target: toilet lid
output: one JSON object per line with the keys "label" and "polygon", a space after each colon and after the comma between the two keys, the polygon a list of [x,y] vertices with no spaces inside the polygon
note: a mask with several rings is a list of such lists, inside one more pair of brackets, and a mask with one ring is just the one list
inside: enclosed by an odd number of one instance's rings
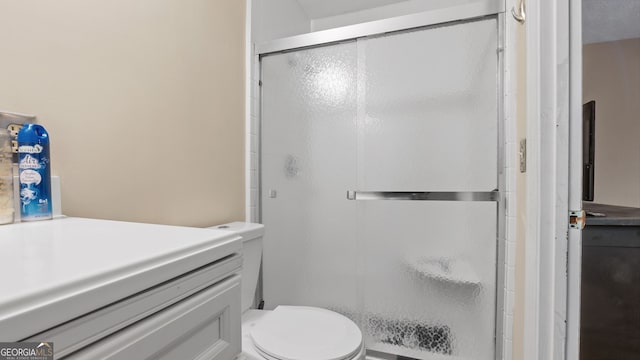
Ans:
{"label": "toilet lid", "polygon": [[311,307],[289,306],[279,306],[254,327],[251,332],[251,337],[257,350],[272,358],[283,360],[339,360],[350,359],[360,351],[362,344],[362,333],[353,321],[338,313],[324,309]]}

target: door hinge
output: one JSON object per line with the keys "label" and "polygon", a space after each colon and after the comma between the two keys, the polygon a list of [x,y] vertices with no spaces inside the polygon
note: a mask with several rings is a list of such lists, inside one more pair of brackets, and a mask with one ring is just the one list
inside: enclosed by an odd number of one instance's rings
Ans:
{"label": "door hinge", "polygon": [[580,230],[584,229],[584,228],[586,224],[586,214],[584,210],[579,210],[577,211],[569,211],[569,228],[572,229],[580,229]]}
{"label": "door hinge", "polygon": [[526,172],[526,138],[520,141],[519,154],[519,164],[521,174]]}

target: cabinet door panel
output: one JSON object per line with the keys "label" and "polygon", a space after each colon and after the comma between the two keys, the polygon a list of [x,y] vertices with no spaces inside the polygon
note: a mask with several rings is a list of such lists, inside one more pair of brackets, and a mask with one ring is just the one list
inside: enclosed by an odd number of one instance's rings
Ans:
{"label": "cabinet door panel", "polygon": [[141,320],[151,315],[183,300],[202,290],[211,286],[229,277],[229,275],[239,271],[242,264],[242,259],[240,255],[236,254],[228,258],[219,261],[200,271],[183,276],[145,291],[142,296],[136,296],[128,298],[96,311],[33,336],[25,340],[33,342],[51,341],[55,343],[56,357],[64,357]]}
{"label": "cabinet door panel", "polygon": [[125,360],[130,359],[169,359],[232,360],[241,351],[240,314],[240,277],[236,275],[222,283],[211,287],[166,309],[69,356],[64,358],[76,360],[93,359]]}

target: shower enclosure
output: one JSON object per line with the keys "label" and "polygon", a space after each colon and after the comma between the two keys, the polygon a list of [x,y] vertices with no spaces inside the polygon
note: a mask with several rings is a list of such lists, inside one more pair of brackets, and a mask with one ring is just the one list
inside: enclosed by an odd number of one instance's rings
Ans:
{"label": "shower enclosure", "polygon": [[362,329],[369,352],[373,355],[420,359],[494,359],[497,355],[496,338],[500,337],[498,290],[502,291],[502,158],[502,78],[500,17],[496,15],[355,39],[331,44],[261,55],[261,218],[266,227],[263,264],[263,297],[267,310],[284,304],[326,307],[352,318]]}

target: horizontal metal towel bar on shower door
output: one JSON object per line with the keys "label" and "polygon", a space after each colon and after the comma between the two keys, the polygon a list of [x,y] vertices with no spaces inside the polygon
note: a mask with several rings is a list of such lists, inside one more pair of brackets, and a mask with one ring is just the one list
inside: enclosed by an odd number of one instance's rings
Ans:
{"label": "horizontal metal towel bar on shower door", "polygon": [[500,192],[496,190],[484,192],[399,192],[391,191],[387,192],[379,191],[347,191],[347,200],[404,200],[427,201],[483,201],[488,202],[500,200]]}

